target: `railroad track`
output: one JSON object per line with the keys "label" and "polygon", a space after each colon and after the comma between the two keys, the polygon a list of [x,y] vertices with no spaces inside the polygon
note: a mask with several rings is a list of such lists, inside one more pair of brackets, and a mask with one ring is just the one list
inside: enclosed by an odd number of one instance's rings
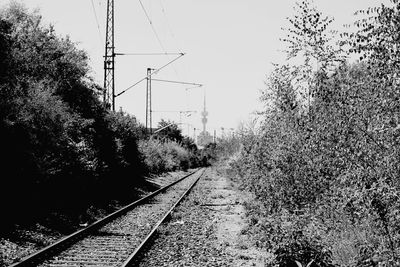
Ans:
{"label": "railroad track", "polygon": [[11,267],[21,267],[30,266],[51,267],[100,266],[104,267],[111,266],[134,266],[145,246],[152,238],[161,224],[168,219],[172,211],[191,190],[204,173],[204,169],[191,173],[172,183],[152,193],[141,199],[134,202],[98,221],[83,229],[74,233],[10,266]]}

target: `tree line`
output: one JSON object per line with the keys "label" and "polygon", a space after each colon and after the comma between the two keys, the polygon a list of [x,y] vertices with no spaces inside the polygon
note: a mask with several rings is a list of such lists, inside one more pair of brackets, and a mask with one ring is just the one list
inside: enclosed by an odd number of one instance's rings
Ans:
{"label": "tree line", "polygon": [[[16,222],[21,223],[51,211],[71,211],[77,214],[84,213],[89,205],[97,201],[105,201],[131,193],[133,188],[142,184],[144,175],[199,166],[200,157],[193,140],[183,137],[179,129],[172,127],[162,140],[155,138],[149,140],[143,125],[134,117],[122,111],[112,112],[106,109],[100,100],[103,89],[92,79],[88,55],[67,37],[59,36],[51,25],[44,25],[39,11],[30,12],[21,4],[12,2],[0,10],[0,170],[0,202],[2,206],[2,230],[6,231]],[[157,161],[155,155],[168,160]]]}
{"label": "tree line", "polygon": [[[287,18],[290,26],[284,30],[283,42],[287,45],[285,64],[277,64],[267,78],[261,99],[265,106],[259,117],[259,126],[242,132],[238,148],[229,161],[230,167],[235,173],[242,188],[255,194],[256,201],[248,204],[248,213],[251,224],[248,231],[255,236],[256,244],[271,251],[274,256],[267,266],[297,266],[296,261],[305,265],[311,262],[311,266],[400,266],[400,178],[400,75],[400,4],[398,0],[392,0],[388,4],[355,12],[355,24],[347,27],[348,31],[340,33],[329,30],[333,19],[321,13],[312,1],[296,2],[294,17]],[[355,54],[358,60],[350,60]]]}

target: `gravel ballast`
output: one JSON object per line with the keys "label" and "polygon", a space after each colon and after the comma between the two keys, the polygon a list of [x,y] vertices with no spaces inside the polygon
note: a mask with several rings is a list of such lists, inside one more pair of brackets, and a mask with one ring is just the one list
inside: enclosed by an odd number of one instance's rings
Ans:
{"label": "gravel ballast", "polygon": [[164,192],[155,196],[147,203],[134,208],[126,214],[107,224],[103,227],[81,240],[74,244],[68,249],[48,260],[39,266],[44,267],[67,266],[71,267],[92,266],[100,266],[104,267],[121,266],[124,262],[142,241],[155,225],[196,179],[203,172],[199,171],[169,188]]}
{"label": "gravel ballast", "polygon": [[265,266],[266,258],[270,255],[265,251],[261,251],[253,247],[247,236],[242,233],[246,225],[245,214],[242,196],[231,183],[228,178],[218,174],[215,168],[209,168],[189,195],[174,212],[170,221],[160,227],[159,234],[153,244],[143,256],[139,266]]}
{"label": "gravel ballast", "polygon": [[[0,238],[0,266],[7,266],[19,261],[21,259],[57,241],[70,233],[62,233],[56,229],[51,228],[51,226],[45,226],[38,222],[35,224],[27,226],[15,226],[14,230],[6,236]],[[160,187],[164,186],[188,174],[188,172],[179,171],[179,172],[168,173],[160,177],[154,177],[148,180]],[[95,217],[96,220],[107,215],[103,210],[95,207],[91,207],[91,211],[93,211],[99,215]],[[143,196],[149,193],[148,191],[140,190]],[[75,229],[79,229],[78,224]],[[122,206],[116,206],[117,209]],[[65,221],[69,221],[67,217]],[[133,193],[137,195],[137,192]],[[146,224],[145,227],[149,227]]]}

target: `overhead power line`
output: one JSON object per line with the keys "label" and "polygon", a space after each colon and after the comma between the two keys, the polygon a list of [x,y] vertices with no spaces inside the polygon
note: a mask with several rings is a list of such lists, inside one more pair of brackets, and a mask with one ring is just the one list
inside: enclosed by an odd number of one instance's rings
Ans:
{"label": "overhead power line", "polygon": [[[139,0],[139,2],[143,11],[144,12],[149,23],[156,38],[160,46],[164,52],[166,54],[167,54],[166,50],[163,44],[162,43],[160,38],[155,27],[151,18],[149,14],[143,4],[141,0]],[[174,67],[172,67],[176,74],[179,75],[177,71]],[[163,12],[165,12],[164,8],[162,6]],[[178,49],[178,50],[182,51],[179,49]],[[165,13],[164,14],[165,16]]]}
{"label": "overhead power line", "polygon": [[[182,53],[180,55],[174,59],[170,61],[166,64],[159,68],[154,70],[149,76],[157,74],[160,71],[171,64],[176,61],[180,58],[186,54]],[[148,76],[146,76],[124,90],[114,96],[117,97],[121,95],[127,91],[140,83],[148,78]]]}
{"label": "overhead power line", "polygon": [[115,55],[133,56],[161,56],[176,55],[180,55],[183,53],[115,53]]}
{"label": "overhead power line", "polygon": [[164,6],[162,2],[162,0],[159,0],[159,3],[161,7],[161,9],[165,19],[167,27],[171,36],[174,40],[176,44],[179,51],[181,51],[180,47],[175,37],[175,36],[174,32],[173,32],[168,19],[167,16]]}
{"label": "overhead power line", "polygon": [[150,17],[143,4],[141,0],[139,0],[140,6],[141,4],[142,9],[146,16],[151,27],[154,34],[158,41],[160,46],[165,53],[166,53],[166,50],[163,45],[156,30]]}
{"label": "overhead power line", "polygon": [[196,85],[192,87],[185,88],[185,91],[187,91],[191,89],[202,87],[202,85],[200,86]]}
{"label": "overhead power line", "polygon": [[100,26],[97,14],[93,0],[91,0],[92,9],[94,14],[95,19],[97,26],[99,36],[100,40],[100,42],[103,42],[103,38],[101,33]]}
{"label": "overhead power line", "polygon": [[152,81],[156,81],[170,83],[181,84],[188,85],[192,85],[200,87],[204,85],[200,84],[188,82],[174,81],[169,80],[157,79],[152,79]]}
{"label": "overhead power line", "polygon": [[170,110],[152,110],[152,112],[161,113],[189,113],[194,112],[192,113],[197,113],[197,111],[192,111],[190,110],[186,111]]}

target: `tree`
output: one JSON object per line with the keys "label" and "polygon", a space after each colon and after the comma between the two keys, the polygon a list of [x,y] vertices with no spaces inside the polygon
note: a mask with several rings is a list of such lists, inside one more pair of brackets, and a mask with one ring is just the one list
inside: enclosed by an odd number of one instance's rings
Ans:
{"label": "tree", "polygon": [[0,11],[0,146],[0,165],[5,173],[0,180],[0,203],[7,203],[9,199],[15,199],[12,204],[7,205],[3,210],[9,219],[16,219],[15,209],[26,208],[25,218],[38,214],[38,207],[60,209],[64,207],[83,207],[98,196],[101,187],[112,183],[113,174],[121,178],[122,183],[113,183],[120,188],[130,188],[138,181],[130,176],[136,171],[140,174],[140,157],[137,147],[137,138],[136,133],[140,127],[134,118],[123,114],[112,114],[105,110],[99,99],[99,86],[95,84],[89,75],[88,58],[85,52],[78,49],[72,41],[57,35],[52,26],[44,26],[40,15],[37,11],[29,12],[23,5],[13,2]]}
{"label": "tree", "polygon": [[189,151],[193,152],[194,154],[198,149],[198,148],[196,144],[194,139],[190,137],[187,136],[183,138],[182,142],[182,146]]}
{"label": "tree", "polygon": [[290,28],[284,29],[287,33],[286,37],[280,39],[289,45],[286,51],[287,59],[295,62],[292,66],[291,74],[292,78],[295,82],[295,87],[298,93],[301,97],[301,104],[307,110],[310,108],[312,99],[317,82],[316,72],[325,73],[336,64],[335,63],[342,60],[341,54],[341,49],[336,47],[331,43],[335,32],[328,32],[329,25],[333,22],[333,18],[325,16],[314,6],[312,0],[305,0],[300,2],[296,2],[295,11],[296,13],[293,18],[287,18],[290,24]]}
{"label": "tree", "polygon": [[275,68],[269,76],[267,81],[265,82],[266,88],[262,93],[260,100],[265,103],[266,113],[271,112],[279,112],[283,114],[287,114],[296,115],[299,109],[298,101],[297,96],[292,84],[291,79],[290,66],[286,65],[281,66],[275,65]]}
{"label": "tree", "polygon": [[158,128],[160,129],[165,128],[157,133],[156,132],[157,138],[158,138],[162,140],[170,140],[175,142],[180,143],[184,140],[183,139],[182,131],[179,129],[178,124],[170,121],[166,121],[162,119],[158,124]]}
{"label": "tree", "polygon": [[[308,254],[324,255],[315,264],[319,266],[331,266],[333,258],[345,267],[356,261],[359,267],[374,264],[399,265],[398,245],[400,240],[398,222],[400,206],[398,197],[399,191],[398,167],[400,142],[398,63],[400,1],[392,1],[393,5],[380,7],[373,18],[357,22],[360,28],[351,38],[350,47],[361,54],[363,62],[354,64],[340,63],[340,50],[330,45],[326,30],[331,20],[323,16],[306,1],[297,4],[297,14],[290,22],[292,27],[288,31],[288,37],[283,40],[289,44],[287,55],[289,60],[296,59],[301,62],[299,66],[286,65],[277,67],[268,78],[262,98],[267,107],[259,135],[243,137],[240,154],[231,162],[243,179],[242,186],[254,193],[260,205],[250,212],[256,213],[254,226],[260,233],[257,239],[276,254],[276,264],[286,266],[298,259],[307,262],[316,257]],[[304,100],[298,96],[299,89],[308,94],[307,117],[297,110]],[[356,248],[351,259],[346,262],[340,258],[341,252]],[[353,236],[349,238],[343,236],[352,231],[365,231],[366,237]],[[330,248],[336,248],[335,254],[330,252]]]}

